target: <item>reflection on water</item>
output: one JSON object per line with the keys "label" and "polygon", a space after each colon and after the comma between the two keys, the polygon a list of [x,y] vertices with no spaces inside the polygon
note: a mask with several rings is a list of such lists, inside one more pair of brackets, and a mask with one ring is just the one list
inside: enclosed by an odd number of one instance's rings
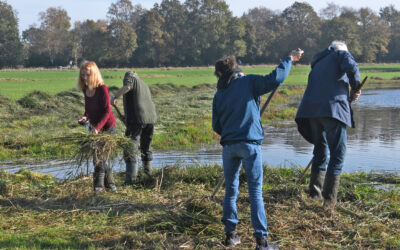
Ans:
{"label": "reflection on water", "polygon": [[[372,91],[363,91],[363,94],[357,102],[353,104],[353,109],[355,116],[356,129],[348,128],[348,138],[347,151],[344,166],[344,171],[348,172],[361,171],[365,172],[376,171],[388,171],[396,173],[400,173],[400,156],[397,151],[400,147],[400,90],[376,90]],[[308,143],[299,135],[295,126],[287,128],[271,128],[266,131],[266,137],[263,147],[263,152],[264,162],[276,166],[286,166],[290,165],[301,166],[306,166],[312,157],[312,145]]]}
{"label": "reflection on water", "polygon": [[[216,163],[221,165],[221,154],[218,147],[217,149],[197,151],[195,152],[154,152],[153,157],[154,157],[152,165],[156,168],[162,168],[163,166],[178,165],[184,166],[191,165],[197,165],[212,164]],[[86,165],[80,168],[78,168],[74,162],[64,161],[52,161],[43,163],[28,165],[23,165],[11,163],[3,163],[0,167],[1,168],[11,173],[14,173],[20,170],[21,167],[31,171],[38,171],[38,172],[51,174],[58,179],[63,179],[81,174],[93,173],[93,166],[90,161],[88,170]],[[111,162],[112,167],[115,172],[125,171],[125,164],[122,159]],[[139,159],[139,165],[142,163]]]}
{"label": "reflection on water", "polygon": [[358,103],[359,105],[372,107],[400,108],[400,89],[394,89],[392,90],[377,90],[363,91],[359,101],[355,102]]}
{"label": "reflection on water", "polygon": [[[343,171],[348,172],[361,171],[365,172],[376,171],[386,171],[400,174],[400,156],[399,152],[400,146],[400,90],[373,90],[364,91],[358,102],[353,104],[356,125],[356,129],[348,129],[348,136],[347,153]],[[282,128],[266,127],[264,144],[262,146],[264,164],[275,166],[299,166],[306,167],[312,156],[312,145],[305,141],[298,133],[294,121]],[[199,150],[195,152],[154,152],[153,166],[160,168],[163,166],[177,164],[186,165],[222,163],[221,156],[221,146]],[[64,162],[52,162],[39,165],[23,166],[31,170],[54,174],[57,178],[65,178],[67,171],[71,169],[71,164]],[[1,167],[11,172],[16,172],[21,166],[3,164]],[[115,171],[124,171],[124,162],[117,161],[113,163]]]}

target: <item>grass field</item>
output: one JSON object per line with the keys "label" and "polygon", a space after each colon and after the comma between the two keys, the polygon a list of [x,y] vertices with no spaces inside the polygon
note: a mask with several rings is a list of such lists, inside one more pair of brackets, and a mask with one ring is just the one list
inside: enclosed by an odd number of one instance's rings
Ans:
{"label": "grass field", "polygon": [[[63,91],[70,90],[76,87],[78,70],[52,70],[28,69],[26,70],[4,70],[0,71],[0,95],[6,96],[12,99],[17,100],[31,92],[37,90],[53,95]],[[171,83],[177,85],[183,85],[189,87],[204,83],[215,84],[217,80],[213,74],[213,67],[200,67],[196,68],[172,68],[108,69],[101,69],[104,80],[107,86],[122,86],[122,81],[124,74],[127,70],[136,70],[142,79],[149,85]],[[400,64],[387,64],[381,65],[378,64],[374,65],[360,65],[362,77],[366,75],[377,78],[371,80],[374,82],[387,82],[393,81],[396,85],[400,80],[392,80],[393,78],[400,77]],[[295,65],[292,69],[290,74],[284,84],[293,85],[305,85],[310,68],[311,67],[303,65]],[[248,74],[267,74],[271,72],[275,66],[242,66],[243,71]]]}
{"label": "grass field", "polygon": [[[0,71],[0,94],[16,100],[35,90],[43,91],[52,95],[56,94],[62,91],[70,90],[76,88],[77,82],[78,70],[43,70],[29,71]],[[172,83],[178,85],[184,85],[189,87],[203,83],[216,83],[212,68],[175,68],[173,69],[140,69],[136,70],[142,79],[149,85],[160,83]],[[133,69],[100,69],[106,86],[122,86],[123,77],[125,72]]]}
{"label": "grass field", "polygon": [[[53,177],[23,170],[15,174],[10,174],[0,171],[0,249],[223,249],[224,229],[220,221],[222,214],[223,187],[216,195],[215,199],[210,198],[213,190],[222,172],[222,167],[217,165],[198,166],[189,167],[167,166],[161,170],[156,170],[152,179],[147,178],[139,171],[139,181],[133,186],[122,186],[123,173],[115,175],[119,193],[101,193],[94,196],[91,177],[83,177],[58,183]],[[269,240],[283,249],[400,249],[400,180],[398,176],[356,173],[342,175],[338,198],[339,202],[333,215],[323,211],[322,202],[310,199],[306,193],[309,175],[299,184],[295,183],[303,169],[285,168],[275,168],[264,166],[264,181],[263,194],[268,221]],[[248,194],[245,174],[241,173],[239,179],[238,215],[240,220],[237,230],[241,237],[241,243],[236,249],[255,249],[255,244],[250,216],[250,199]],[[391,190],[376,187],[372,183],[383,186],[388,184],[392,186]]]}
{"label": "grass field", "polygon": [[[74,70],[37,70],[0,70],[0,133],[4,136],[0,137],[0,160],[23,158],[55,158],[70,157],[76,144],[65,141],[58,141],[52,139],[67,137],[74,133],[85,131],[76,122],[83,113],[83,95],[76,90],[76,80],[78,72]],[[217,144],[219,138],[211,129],[211,105],[213,96],[215,92],[215,78],[212,67],[204,68],[138,69],[137,71],[150,86],[159,117],[152,146],[156,149],[180,149],[200,146],[207,144]],[[308,66],[295,65],[288,78],[273,99],[268,109],[263,115],[262,120],[263,124],[284,120],[292,120],[296,114],[298,102],[304,90],[305,84],[309,70]],[[362,77],[366,75],[370,76],[370,80],[367,86],[376,88],[387,87],[399,87],[400,83],[396,78],[400,73],[400,65],[392,64],[388,65],[361,65]],[[110,92],[114,93],[122,84],[123,75],[129,69],[103,69],[102,73],[106,83],[110,88]],[[273,70],[273,66],[262,66],[248,67],[244,66],[243,71],[249,74],[254,73],[258,74],[267,73]],[[118,132],[122,137],[124,130],[123,125],[118,121]]]}

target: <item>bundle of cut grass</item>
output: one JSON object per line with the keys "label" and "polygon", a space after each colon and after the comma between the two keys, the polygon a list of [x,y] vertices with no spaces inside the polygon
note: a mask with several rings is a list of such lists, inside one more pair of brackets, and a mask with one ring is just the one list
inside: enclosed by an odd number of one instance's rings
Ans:
{"label": "bundle of cut grass", "polygon": [[136,157],[138,150],[133,141],[129,138],[123,136],[110,134],[106,133],[94,134],[82,133],[75,133],[67,137],[58,138],[63,141],[67,141],[73,143],[77,146],[73,157],[79,170],[83,165],[86,165],[88,170],[90,162],[92,162],[96,165],[102,162],[110,162],[118,157],[123,151],[128,153],[127,157]]}

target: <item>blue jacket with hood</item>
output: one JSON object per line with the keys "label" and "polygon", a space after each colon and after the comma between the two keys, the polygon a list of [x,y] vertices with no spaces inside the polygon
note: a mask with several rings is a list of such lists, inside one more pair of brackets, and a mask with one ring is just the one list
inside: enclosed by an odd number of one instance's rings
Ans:
{"label": "blue jacket with hood", "polygon": [[328,117],[336,119],[350,127],[354,127],[354,123],[349,98],[349,84],[352,89],[356,89],[360,84],[360,75],[358,67],[352,55],[346,50],[336,50],[329,48],[315,55],[311,64],[311,71],[308,78],[308,84],[298,110],[295,120],[298,126],[299,131],[305,139],[312,143],[311,136],[311,130],[308,118]]}
{"label": "blue jacket with hood", "polygon": [[[260,118],[260,96],[269,92],[277,87],[283,82],[290,72],[292,61],[290,57],[286,57],[275,70],[268,75],[264,76],[251,74],[247,75],[240,74],[236,77],[230,77],[223,87],[219,87],[213,99],[212,116],[212,124],[213,130],[221,136],[220,145],[231,144],[244,141],[259,144],[261,144],[264,138]],[[220,86],[220,80],[218,85]]]}

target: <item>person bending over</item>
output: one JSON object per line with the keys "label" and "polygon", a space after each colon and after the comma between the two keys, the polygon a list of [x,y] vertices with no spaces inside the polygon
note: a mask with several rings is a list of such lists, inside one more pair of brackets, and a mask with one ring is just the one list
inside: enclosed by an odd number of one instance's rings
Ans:
{"label": "person bending over", "polygon": [[[116,121],[113,114],[110,103],[109,91],[107,87],[104,83],[100,72],[95,62],[87,61],[81,64],[78,80],[78,88],[83,91],[85,102],[85,113],[79,121],[81,123],[89,122],[93,129],[93,133],[97,134],[101,132],[106,132],[112,134],[116,134]],[[113,192],[117,191],[114,181],[112,170],[106,163],[102,156],[97,156],[94,160],[94,173],[93,175],[94,191],[97,192],[103,191],[105,186]]]}
{"label": "person bending over", "polygon": [[[312,198],[324,200],[323,206],[327,210],[332,211],[336,203],[341,174],[346,150],[347,132],[346,126],[354,127],[353,115],[350,104],[350,100],[357,100],[361,93],[361,90],[355,91],[360,85],[360,74],[357,64],[349,51],[345,43],[341,41],[333,41],[328,48],[316,54],[311,63],[311,71],[309,74],[307,87],[304,94],[295,119],[300,133],[306,140],[314,144],[313,154],[313,158],[309,188],[309,194]],[[330,155],[328,163],[328,151]],[[351,89],[349,93],[349,85]]]}

